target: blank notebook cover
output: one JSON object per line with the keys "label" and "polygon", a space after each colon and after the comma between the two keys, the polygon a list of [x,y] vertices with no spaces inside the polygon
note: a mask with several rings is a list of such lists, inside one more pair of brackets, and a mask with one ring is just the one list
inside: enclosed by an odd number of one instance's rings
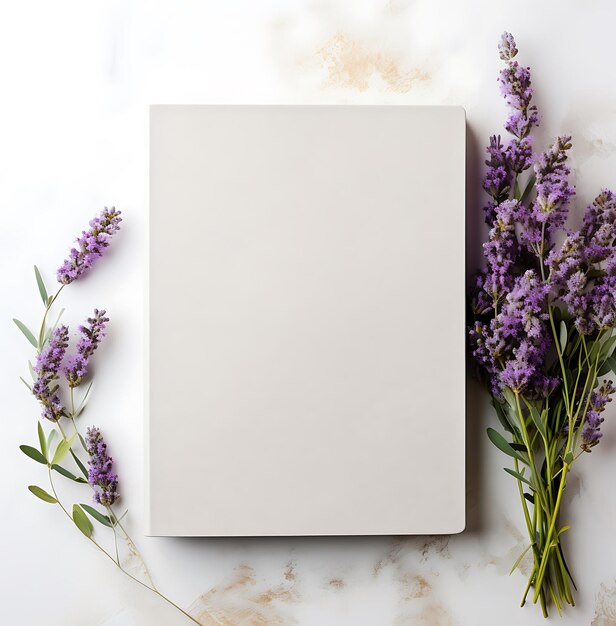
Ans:
{"label": "blank notebook cover", "polygon": [[461,532],[465,518],[465,322],[464,318],[465,162],[465,117],[461,107],[351,106],[158,106],[150,109],[149,373],[147,433],[147,534],[177,536],[227,536],[432,534]]}

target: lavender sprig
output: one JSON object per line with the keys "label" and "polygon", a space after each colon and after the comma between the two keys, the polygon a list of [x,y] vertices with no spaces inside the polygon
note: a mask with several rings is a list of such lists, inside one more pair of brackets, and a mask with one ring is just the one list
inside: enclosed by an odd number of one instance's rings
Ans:
{"label": "lavender sprig", "polygon": [[[503,34],[498,53],[506,65],[499,75],[501,90],[509,109],[504,128],[513,136],[504,147],[497,135],[490,138],[486,175],[482,186],[489,196],[484,215],[491,229],[484,247],[485,268],[478,273],[472,285],[471,301],[473,318],[469,331],[471,350],[481,376],[491,393],[496,412],[511,442],[494,429],[487,429],[491,441],[513,459],[514,467],[506,470],[517,480],[534,565],[521,601],[523,606],[531,589],[533,602],[540,602],[545,617],[552,601],[560,614],[565,604],[573,604],[572,581],[561,543],[561,506],[567,475],[575,461],[585,452],[590,452],[600,441],[605,408],[615,390],[610,381],[598,382],[600,376],[616,371],[614,328],[616,324],[616,195],[605,188],[587,209],[580,229],[565,231],[569,203],[576,190],[569,182],[568,154],[572,147],[570,136],[558,137],[546,151],[534,155],[532,130],[540,120],[533,104],[530,69],[517,63],[518,48],[510,33]],[[557,248],[558,233],[566,235],[562,244]]]}
{"label": "lavender sprig", "polygon": [[113,459],[107,454],[107,446],[99,429],[95,427],[92,427],[87,429],[87,434],[85,439],[87,452],[90,456],[88,478],[90,485],[99,488],[95,490],[94,501],[107,507],[111,507],[117,500],[119,496],[117,492],[118,481],[118,477],[113,470]]}
{"label": "lavender sprig", "polygon": [[103,256],[105,249],[109,246],[111,237],[118,231],[122,213],[113,207],[109,210],[106,206],[99,216],[91,220],[89,230],[83,231],[81,236],[77,238],[78,248],[72,248],[68,257],[57,271],[57,278],[60,283],[67,285],[78,279],[88,272],[96,260]]}
{"label": "lavender sprig", "polygon": [[76,348],[76,354],[69,357],[66,364],[63,369],[67,379],[69,387],[72,388],[79,386],[86,375],[89,362],[93,354],[97,348],[101,340],[105,335],[106,324],[110,319],[105,317],[106,311],[95,309],[93,317],[88,318],[87,322],[87,326],[81,325],[78,329],[81,335]]}
{"label": "lavender sprig", "polygon": [[[85,325],[79,327],[80,335],[75,354],[64,361],[68,345],[68,328],[64,325],[48,329],[46,321],[49,313],[64,288],[84,275],[104,253],[113,235],[119,230],[120,212],[108,208],[90,222],[90,228],[77,240],[80,247],[73,249],[57,273],[60,286],[55,294],[49,296],[40,271],[34,266],[39,294],[45,308],[38,337],[19,319],[14,322],[37,352],[36,362],[31,371],[35,379],[32,386],[23,381],[43,406],[43,418],[54,423],[49,433],[45,434],[41,421],[37,425],[39,448],[24,444],[19,448],[31,459],[46,466],[51,493],[36,485],[31,485],[27,488],[35,496],[43,501],[57,506],[91,543],[116,565],[125,575],[156,594],[197,625],[201,623],[157,589],[139,552],[113,508],[118,500],[118,478],[113,469],[113,461],[107,452],[107,446],[98,428],[89,428],[86,440],[79,433],[76,420],[84,406],[89,390],[85,394],[77,411],[73,402],[74,391],[81,383],[88,372],[89,363],[105,332],[108,319],[104,310],[95,310]],[[66,507],[55,487],[54,476],[58,474],[77,483],[89,485],[93,492],[94,501],[105,508],[106,513],[86,504],[76,504]],[[135,554],[143,563],[147,580],[141,580],[124,568],[117,543],[119,539],[125,541],[131,554]],[[113,536],[115,556],[92,536],[103,527],[110,530]],[[71,406],[64,408],[60,398],[61,372],[64,372],[71,399]],[[89,470],[80,459],[78,450],[73,449],[74,442],[80,442],[88,458]],[[67,422],[76,431],[71,437],[67,436],[61,423]],[[73,470],[63,466],[69,452],[75,464]],[[60,432],[60,442],[52,449],[53,440]],[[91,519],[99,524],[99,530],[95,531]]]}
{"label": "lavender sprig", "polygon": [[46,346],[38,355],[33,369],[37,376],[32,387],[32,391],[43,407],[42,417],[56,423],[65,413],[59,394],[59,387],[56,383],[68,343],[68,328],[62,324],[54,330],[49,341]]}

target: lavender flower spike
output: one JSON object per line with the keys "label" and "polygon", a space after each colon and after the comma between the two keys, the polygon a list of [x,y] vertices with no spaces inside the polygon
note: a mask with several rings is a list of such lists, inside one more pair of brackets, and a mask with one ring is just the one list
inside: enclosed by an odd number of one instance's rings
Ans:
{"label": "lavender flower spike", "polygon": [[62,324],[54,330],[46,346],[37,357],[36,363],[33,368],[37,376],[32,388],[32,392],[42,405],[43,409],[42,417],[56,423],[65,412],[59,397],[58,386],[53,384],[57,378],[68,343],[68,328]]}
{"label": "lavender flower spike", "polygon": [[90,230],[82,232],[81,236],[76,239],[80,249],[72,248],[68,257],[57,271],[57,280],[63,284],[69,284],[84,275],[92,266],[97,259],[103,256],[104,251],[109,245],[111,236],[118,231],[122,213],[113,207],[109,210],[106,206],[99,216],[90,221]]}
{"label": "lavender flower spike", "polygon": [[94,317],[87,318],[88,326],[79,326],[79,330],[82,334],[77,344],[77,353],[69,357],[67,364],[63,369],[68,381],[69,387],[73,388],[80,385],[87,372],[87,367],[90,359],[97,348],[101,340],[105,335],[106,324],[110,319],[105,317],[106,311],[94,309]]}
{"label": "lavender flower spike", "polygon": [[600,431],[600,427],[604,419],[601,415],[605,408],[607,403],[611,401],[611,396],[616,390],[613,384],[610,380],[605,380],[597,392],[592,392],[590,398],[590,405],[586,413],[584,424],[582,430],[582,436],[583,442],[581,448],[588,452],[598,443],[602,435]]}
{"label": "lavender flower spike", "polygon": [[113,460],[107,453],[106,446],[99,428],[93,427],[87,429],[86,442],[86,447],[90,456],[88,478],[90,485],[100,488],[95,492],[94,501],[104,506],[110,506],[114,504],[120,495],[117,492],[118,477],[113,471]]}

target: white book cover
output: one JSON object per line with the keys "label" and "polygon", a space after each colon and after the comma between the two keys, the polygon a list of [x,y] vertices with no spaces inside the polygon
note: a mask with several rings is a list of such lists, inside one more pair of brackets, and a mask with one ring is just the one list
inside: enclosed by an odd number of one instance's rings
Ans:
{"label": "white book cover", "polygon": [[359,106],[208,106],[156,105],[150,110],[149,376],[146,429],[148,534],[167,536],[243,536],[429,534],[461,532],[465,523],[465,118],[461,107]]}

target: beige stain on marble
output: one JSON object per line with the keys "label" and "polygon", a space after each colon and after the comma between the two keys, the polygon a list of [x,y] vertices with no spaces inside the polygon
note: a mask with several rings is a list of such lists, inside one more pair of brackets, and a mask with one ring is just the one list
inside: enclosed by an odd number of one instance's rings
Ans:
{"label": "beige stain on marble", "polygon": [[388,90],[398,94],[406,93],[417,83],[430,81],[430,75],[418,68],[413,68],[407,71],[401,70],[401,60],[395,58],[390,54],[381,50],[372,48],[367,44],[358,39],[353,38],[344,32],[338,32],[317,49],[316,53],[317,57],[326,69],[327,77],[323,83],[324,87],[335,87],[349,89],[354,89],[361,92],[367,91],[375,78],[383,82]]}
{"label": "beige stain on marble", "polygon": [[252,567],[244,564],[237,567],[233,575],[227,582],[221,583],[200,596],[190,607],[189,612],[205,626],[285,626],[297,623],[290,613],[288,606],[299,602],[301,598],[296,586],[296,577],[293,564],[289,563],[283,575],[281,582],[273,585],[265,585],[258,580]]}
{"label": "beige stain on marble", "polygon": [[591,626],[616,626],[616,580],[614,585],[610,587],[602,584],[597,595],[595,613]]}
{"label": "beige stain on marble", "polygon": [[346,585],[345,581],[340,577],[331,578],[326,581],[326,587],[337,591],[344,589]]}

